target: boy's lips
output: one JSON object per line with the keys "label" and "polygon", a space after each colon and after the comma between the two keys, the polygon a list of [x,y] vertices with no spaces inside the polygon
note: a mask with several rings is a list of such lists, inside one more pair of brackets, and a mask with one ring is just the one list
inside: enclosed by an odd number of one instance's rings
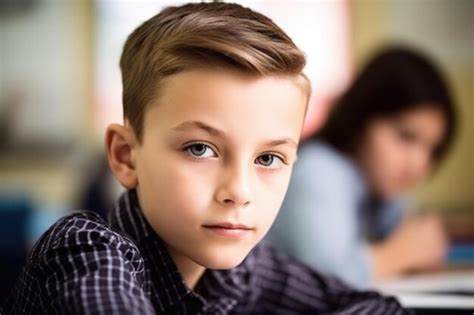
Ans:
{"label": "boy's lips", "polygon": [[227,222],[222,222],[224,223],[208,224],[202,226],[207,227],[212,227],[221,228],[232,229],[236,229],[251,230],[252,228],[242,224],[235,224]]}
{"label": "boy's lips", "polygon": [[203,225],[203,227],[212,232],[218,235],[223,237],[237,239],[241,238],[253,230],[254,229],[242,224],[236,224],[225,222],[221,223],[213,224]]}

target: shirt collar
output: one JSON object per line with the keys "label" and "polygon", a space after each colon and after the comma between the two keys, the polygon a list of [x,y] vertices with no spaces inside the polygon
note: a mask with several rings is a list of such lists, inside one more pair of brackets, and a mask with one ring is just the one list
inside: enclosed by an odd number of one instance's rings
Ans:
{"label": "shirt collar", "polygon": [[207,270],[196,287],[196,290],[205,297],[208,304],[206,310],[210,313],[219,315],[219,311],[226,313],[238,304],[242,304],[248,302],[249,297],[248,293],[257,294],[255,286],[252,288],[251,284],[255,279],[251,271],[256,265],[254,251],[252,251],[239,266],[229,270]]}
{"label": "shirt collar", "polygon": [[109,214],[109,221],[112,227],[125,233],[138,245],[145,261],[145,268],[150,280],[146,289],[151,293],[154,305],[159,307],[163,311],[168,310],[177,304],[186,303],[192,304],[196,308],[203,308],[208,312],[217,313],[230,310],[242,300],[250,287],[251,277],[251,271],[255,264],[255,259],[251,253],[239,266],[229,270],[207,270],[197,284],[195,292],[188,288],[160,237],[154,231],[144,217],[140,208],[136,189],[125,191],[117,202],[114,208]]}

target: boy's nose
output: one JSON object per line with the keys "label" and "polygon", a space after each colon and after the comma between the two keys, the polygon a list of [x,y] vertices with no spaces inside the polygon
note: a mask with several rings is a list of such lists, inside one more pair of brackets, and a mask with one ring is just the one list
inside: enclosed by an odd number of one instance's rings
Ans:
{"label": "boy's nose", "polygon": [[242,167],[236,167],[226,171],[221,178],[220,184],[216,192],[216,198],[218,202],[224,205],[228,206],[243,207],[248,206],[251,202],[250,176],[249,172]]}

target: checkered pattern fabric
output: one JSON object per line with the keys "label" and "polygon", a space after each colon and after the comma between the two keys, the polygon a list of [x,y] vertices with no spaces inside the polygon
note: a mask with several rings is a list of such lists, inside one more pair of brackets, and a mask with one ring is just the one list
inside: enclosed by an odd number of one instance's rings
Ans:
{"label": "checkered pattern fabric", "polygon": [[198,283],[194,291],[188,288],[162,241],[142,215],[135,190],[131,190],[124,193],[110,214],[108,224],[95,214],[87,212],[77,212],[62,218],[47,231],[36,244],[32,250],[24,270],[5,306],[2,314],[372,314],[408,314],[394,298],[380,296],[377,292],[353,290],[336,279],[321,275],[302,264],[264,245],[257,245],[240,266],[230,270],[207,270]]}

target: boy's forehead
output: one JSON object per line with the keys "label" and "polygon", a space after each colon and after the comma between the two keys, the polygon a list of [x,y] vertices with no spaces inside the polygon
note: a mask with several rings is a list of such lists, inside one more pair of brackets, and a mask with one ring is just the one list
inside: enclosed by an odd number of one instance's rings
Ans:
{"label": "boy's forehead", "polygon": [[218,130],[227,131],[249,129],[265,132],[293,134],[295,127],[299,128],[302,123],[306,104],[306,96],[302,88],[295,83],[292,77],[274,76],[264,76],[259,77],[230,72],[220,71],[199,70],[180,73],[170,77],[166,80],[165,85],[160,87],[161,94],[148,109],[145,120],[156,126],[159,120],[161,126],[171,130],[181,124],[181,128],[173,130],[181,130],[202,127],[202,124],[183,124],[183,122],[195,122],[199,121]]}

